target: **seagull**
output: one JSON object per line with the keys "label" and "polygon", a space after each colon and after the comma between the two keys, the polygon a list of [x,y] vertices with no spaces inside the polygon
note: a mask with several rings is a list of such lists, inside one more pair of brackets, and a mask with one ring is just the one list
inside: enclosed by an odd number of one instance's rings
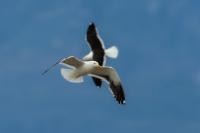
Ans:
{"label": "seagull", "polygon": [[125,96],[121,82],[118,74],[115,69],[111,67],[101,66],[100,66],[98,62],[94,61],[87,61],[81,60],[73,56],[72,56],[65,58],[60,61],[59,64],[69,67],[67,68],[61,68],[61,74],[65,80],[66,80],[73,83],[82,83],[83,81],[83,76],[87,75],[90,76],[100,79],[108,83],[110,90],[112,94],[116,100],[119,104],[125,104]]}
{"label": "seagull", "polygon": [[[91,50],[87,55],[83,57],[83,60],[88,61],[93,61],[91,60],[98,62],[98,63],[100,66],[104,66],[106,63],[106,56],[112,58],[117,58],[118,56],[118,50],[116,46],[113,46],[107,49],[105,49],[104,43],[99,35],[98,31],[94,23],[92,22],[91,22],[88,27],[86,37],[86,39]],[[92,76],[92,78],[94,82],[97,87],[101,87],[102,83],[102,80],[99,78]]]}

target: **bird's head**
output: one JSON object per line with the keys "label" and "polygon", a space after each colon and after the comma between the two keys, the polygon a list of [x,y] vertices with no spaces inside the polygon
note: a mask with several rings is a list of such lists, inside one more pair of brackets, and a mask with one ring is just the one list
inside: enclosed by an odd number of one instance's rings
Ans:
{"label": "bird's head", "polygon": [[88,64],[92,66],[99,66],[99,63],[95,61],[88,61]]}

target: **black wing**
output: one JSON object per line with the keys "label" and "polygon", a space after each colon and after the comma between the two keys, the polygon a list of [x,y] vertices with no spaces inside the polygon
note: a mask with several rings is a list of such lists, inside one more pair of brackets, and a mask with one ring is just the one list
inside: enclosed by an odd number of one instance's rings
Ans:
{"label": "black wing", "polygon": [[[94,23],[91,23],[88,28],[87,31],[87,40],[89,44],[91,49],[93,52],[93,60],[98,62],[99,64],[99,65],[103,66],[104,64],[104,58],[105,54],[104,49],[104,45],[96,29],[96,27]],[[93,77],[92,77],[94,82],[96,86],[101,87],[102,83],[101,79],[100,79]]]}
{"label": "black wing", "polygon": [[122,85],[121,84],[117,85],[114,85],[110,80],[110,88],[112,91],[115,98],[118,102],[120,104],[125,104],[125,96]]}
{"label": "black wing", "polygon": [[[100,66],[103,66],[104,64],[104,57],[105,55],[103,50],[103,52],[99,51],[95,51],[97,52],[92,52],[94,53],[93,56],[93,60],[98,62]],[[102,83],[102,80],[94,77],[92,77],[92,78],[94,82],[97,87],[101,87]]]}
{"label": "black wing", "polygon": [[99,35],[98,34],[96,27],[94,23],[90,23],[92,24],[89,24],[89,26],[87,30],[87,40],[90,46],[92,51],[100,50],[104,51],[104,45]]}
{"label": "black wing", "polygon": [[92,77],[92,79],[95,85],[100,88],[102,84],[102,80],[98,78],[94,77]]}

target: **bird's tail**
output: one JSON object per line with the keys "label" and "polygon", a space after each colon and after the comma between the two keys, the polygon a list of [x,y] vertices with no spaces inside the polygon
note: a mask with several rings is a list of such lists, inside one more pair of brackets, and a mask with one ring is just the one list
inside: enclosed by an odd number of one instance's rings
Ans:
{"label": "bird's tail", "polygon": [[82,83],[83,81],[83,77],[82,76],[78,77],[78,78],[74,76],[74,75],[76,71],[76,69],[71,69],[61,68],[61,74],[65,80],[66,80],[73,83]]}
{"label": "bird's tail", "polygon": [[106,57],[107,56],[111,58],[117,58],[119,53],[118,48],[115,46],[113,46],[105,50]]}

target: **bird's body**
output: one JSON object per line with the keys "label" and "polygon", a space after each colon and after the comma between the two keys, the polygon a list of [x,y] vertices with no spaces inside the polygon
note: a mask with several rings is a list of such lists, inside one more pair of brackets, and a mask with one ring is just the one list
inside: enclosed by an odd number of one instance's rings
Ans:
{"label": "bird's body", "polygon": [[116,71],[116,70],[111,67],[104,67],[99,65],[98,62],[94,61],[82,61],[72,56],[67,58],[66,58],[61,61],[60,64],[70,67],[72,69],[61,68],[61,74],[63,77],[65,79],[70,82],[76,83],[80,83],[83,82],[83,76],[88,75],[105,81],[108,83],[111,90],[111,92],[118,102],[120,104],[124,104],[125,102],[125,97],[121,83],[120,78]]}
{"label": "bird's body", "polygon": [[93,63],[93,61],[85,61],[87,62],[83,62],[85,63],[79,67],[75,69],[72,69],[73,73],[73,78],[78,78],[82,76],[87,75],[94,69],[94,65],[90,63]]}
{"label": "bird's body", "polygon": [[[94,69],[94,65],[91,63],[97,64],[97,62],[93,61],[86,61],[82,62],[82,61],[72,56],[71,57],[65,58],[59,63],[61,64],[70,68],[71,68],[70,71],[71,69],[70,73],[71,71],[70,75],[71,73],[70,77],[73,79],[75,79],[87,74]],[[73,80],[70,81],[73,82]]]}

